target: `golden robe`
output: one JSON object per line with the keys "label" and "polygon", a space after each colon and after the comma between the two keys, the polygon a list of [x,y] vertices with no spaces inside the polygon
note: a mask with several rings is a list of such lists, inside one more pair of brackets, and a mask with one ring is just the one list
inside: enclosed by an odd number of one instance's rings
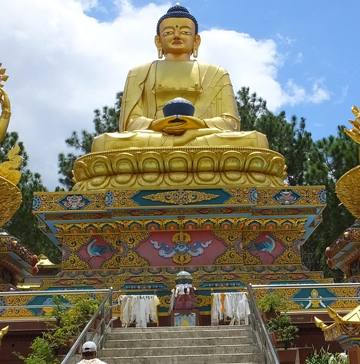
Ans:
{"label": "golden robe", "polygon": [[[133,147],[156,147],[182,145],[201,146],[211,145],[220,146],[246,146],[268,148],[266,136],[255,131],[249,132],[240,132],[240,120],[232,85],[228,74],[225,69],[214,65],[193,61],[193,67],[197,67],[198,73],[195,85],[187,88],[192,90],[192,102],[195,108],[194,116],[204,121],[207,127],[206,129],[193,129],[186,132],[187,137],[183,136],[170,135],[163,132],[154,131],[150,129],[152,121],[163,117],[162,108],[159,104],[157,94],[161,85],[157,85],[157,67],[160,61],[155,61],[130,70],[125,86],[121,108],[120,121],[120,133],[106,133],[96,138],[92,148],[92,152]],[[169,88],[169,97],[184,97],[188,90],[176,90],[176,84],[174,88]],[[181,62],[176,62],[176,66],[181,66]]]}

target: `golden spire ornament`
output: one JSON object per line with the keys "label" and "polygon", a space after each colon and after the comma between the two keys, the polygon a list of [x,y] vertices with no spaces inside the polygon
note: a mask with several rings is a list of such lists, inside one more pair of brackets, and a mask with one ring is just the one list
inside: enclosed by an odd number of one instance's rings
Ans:
{"label": "golden spire ornament", "polygon": [[5,75],[6,69],[1,68],[2,64],[1,62],[0,65],[0,101],[2,112],[1,111],[0,122],[0,143],[4,137],[8,127],[10,119],[11,113],[10,101],[8,96],[6,93],[3,89],[3,82],[7,81],[8,77],[9,76]]}

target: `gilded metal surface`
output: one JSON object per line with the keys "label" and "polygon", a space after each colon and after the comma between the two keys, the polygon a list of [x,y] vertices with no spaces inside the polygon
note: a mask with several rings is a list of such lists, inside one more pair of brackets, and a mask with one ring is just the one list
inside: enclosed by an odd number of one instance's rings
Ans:
{"label": "gilded metal surface", "polygon": [[4,225],[14,214],[20,206],[22,201],[22,197],[21,192],[17,186],[8,180],[0,176],[0,227]]}
{"label": "gilded metal surface", "polygon": [[0,116],[0,143],[5,135],[10,121],[11,113],[11,109],[10,102],[9,98],[7,94],[3,89],[4,84],[3,86],[2,82],[5,82],[8,78],[7,74],[5,76],[6,69],[1,68],[1,62],[0,65],[0,103],[2,110],[2,112]]}
{"label": "gilded metal surface", "polygon": [[0,164],[0,176],[1,176],[16,185],[17,184],[19,183],[21,176],[21,172],[16,169],[20,167],[20,166],[22,162],[22,157],[17,154],[20,152],[20,148],[17,144],[15,147],[11,149],[8,153],[8,157],[9,161],[6,161]]}
{"label": "gilded metal surface", "polygon": [[[343,175],[338,181],[336,185],[336,191],[337,195],[340,200],[344,205],[356,218],[360,218],[360,212],[358,196],[360,191],[359,185],[360,177],[360,166],[357,166]],[[353,129],[349,130],[344,127],[344,130],[355,142],[360,143],[360,110],[354,105],[351,110],[355,116],[355,120],[348,120],[353,125]]]}
{"label": "gilded metal surface", "polygon": [[358,304],[357,307],[343,317],[338,314],[332,307],[327,307],[328,312],[330,317],[334,320],[334,323],[330,325],[326,325],[323,321],[316,318],[315,322],[318,327],[324,332],[325,340],[328,341],[332,341],[337,340],[341,342],[343,341],[347,341],[349,337],[354,339],[360,335],[360,307]]}
{"label": "gilded metal surface", "polygon": [[360,110],[355,106],[354,105],[351,109],[355,117],[355,120],[349,120],[349,122],[353,125],[353,129],[349,130],[345,128],[344,129],[344,130],[355,142],[360,143]]}
{"label": "gilded metal surface", "polygon": [[[19,146],[16,146],[8,152],[9,161],[6,161],[0,164],[0,227],[4,225],[10,219],[20,206],[22,199],[20,190],[15,185],[20,181],[21,175],[20,171],[15,170],[20,167],[22,159],[18,154],[20,150]],[[5,135],[10,121],[11,111],[10,101],[7,93],[3,90],[3,86],[2,82],[4,82],[9,78],[5,73],[6,69],[1,68],[1,62],[0,65],[0,103],[2,111],[0,117],[0,144]]]}
{"label": "gilded metal surface", "polygon": [[187,190],[179,190],[177,191],[173,191],[163,192],[155,194],[144,196],[143,198],[153,201],[157,201],[177,205],[186,205],[186,204],[212,200],[220,196],[209,193]]}
{"label": "gilded metal surface", "polygon": [[9,327],[10,326],[7,326],[3,328],[0,330],[0,346],[1,344],[1,340],[8,331]]}
{"label": "gilded metal surface", "polygon": [[[103,152],[109,150],[132,147],[143,148],[149,146],[168,146],[177,147],[186,145],[197,146],[232,145],[236,146],[268,148],[268,143],[265,135],[255,132],[240,132],[240,121],[234,93],[228,73],[221,67],[192,60],[191,56],[197,58],[200,41],[200,35],[196,34],[194,22],[190,19],[181,17],[169,18],[163,20],[159,26],[159,31],[155,38],[159,58],[165,57],[165,61],[155,61],[130,70],[124,90],[120,119],[120,133],[106,133],[95,138],[92,147],[92,152]],[[174,98],[179,104],[179,98],[184,98],[193,105],[194,109],[190,116],[180,110],[175,114],[164,116],[163,107],[170,102],[174,102]],[[133,169],[128,169],[129,176],[134,174]],[[184,163],[183,159],[179,161],[178,166]],[[209,171],[215,171],[210,167]]]}
{"label": "gilded metal surface", "polygon": [[357,166],[346,173],[339,179],[336,185],[336,194],[340,200],[344,205],[356,218],[360,218],[360,201],[358,198],[360,191],[360,166]]}
{"label": "gilded metal surface", "polygon": [[285,158],[278,153],[268,150],[252,148],[210,146],[208,147],[177,147],[176,149],[167,147],[158,148],[128,149],[115,150],[104,153],[92,153],[79,158],[75,163],[73,169],[75,185],[73,191],[97,191],[103,189],[116,189],[120,188],[133,189],[147,189],[154,188],[161,189],[176,188],[186,186],[193,187],[206,186],[211,187],[241,186],[267,186],[271,187],[284,186],[284,180],[286,176]]}

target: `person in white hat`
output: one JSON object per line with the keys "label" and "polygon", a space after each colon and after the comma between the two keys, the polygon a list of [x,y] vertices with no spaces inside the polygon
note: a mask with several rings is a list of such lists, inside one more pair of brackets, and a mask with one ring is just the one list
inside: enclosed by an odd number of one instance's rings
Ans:
{"label": "person in white hat", "polygon": [[106,363],[97,358],[97,347],[95,343],[91,341],[88,341],[83,344],[82,349],[82,360],[76,364],[106,364]]}

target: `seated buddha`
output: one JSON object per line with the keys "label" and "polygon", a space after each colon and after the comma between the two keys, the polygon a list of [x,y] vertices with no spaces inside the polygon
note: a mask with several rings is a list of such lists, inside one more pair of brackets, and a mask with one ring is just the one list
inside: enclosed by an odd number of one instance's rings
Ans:
{"label": "seated buddha", "polygon": [[[122,100],[119,133],[106,133],[95,138],[92,147],[92,152],[96,152],[135,147],[139,148],[156,147],[199,146],[227,146],[269,148],[266,136],[256,131],[246,132],[240,132],[240,120],[233,88],[228,74],[225,69],[211,64],[203,63],[197,61],[201,39],[198,33],[198,22],[185,8],[177,4],[158,20],[155,41],[159,59],[166,59],[152,62],[133,69],[128,74]],[[164,115],[163,109],[166,104],[179,97],[185,99],[195,107],[193,115]]]}

